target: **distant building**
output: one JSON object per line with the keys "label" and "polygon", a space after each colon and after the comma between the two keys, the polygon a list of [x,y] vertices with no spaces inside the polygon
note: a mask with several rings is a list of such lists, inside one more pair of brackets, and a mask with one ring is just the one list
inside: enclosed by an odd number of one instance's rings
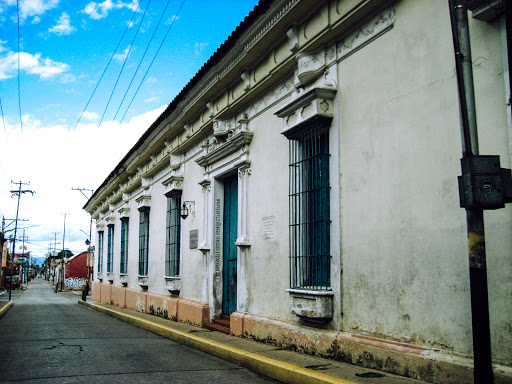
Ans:
{"label": "distant building", "polygon": [[88,277],[88,272],[87,261],[88,253],[87,251],[73,256],[69,258],[65,264],[65,281],[64,281],[66,289],[82,289],[86,284]]}
{"label": "distant building", "polygon": [[[93,299],[203,326],[217,317],[227,316],[233,334],[386,371],[435,382],[471,381],[472,347],[466,216],[460,207],[457,177],[460,173],[461,135],[454,55],[448,3],[440,0],[354,1],[262,0],[149,128],[94,193],[84,208],[97,220]],[[511,168],[512,138],[508,52],[504,13],[481,2],[472,2],[475,8],[470,18],[479,137],[481,154],[499,154],[502,168]],[[485,213],[492,349],[497,375],[504,373],[499,364],[512,365],[512,263],[512,206]]]}

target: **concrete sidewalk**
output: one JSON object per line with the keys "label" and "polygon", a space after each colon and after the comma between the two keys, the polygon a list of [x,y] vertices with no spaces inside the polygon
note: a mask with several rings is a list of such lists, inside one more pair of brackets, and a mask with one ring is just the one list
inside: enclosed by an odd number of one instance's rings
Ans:
{"label": "concrete sidewalk", "polygon": [[252,371],[283,382],[302,384],[312,383],[377,384],[414,384],[425,383],[418,380],[410,379],[331,360],[290,351],[254,341],[207,330],[194,326],[165,319],[151,315],[92,301],[84,302],[79,299],[78,303],[168,338],[181,344],[187,345],[237,364]]}

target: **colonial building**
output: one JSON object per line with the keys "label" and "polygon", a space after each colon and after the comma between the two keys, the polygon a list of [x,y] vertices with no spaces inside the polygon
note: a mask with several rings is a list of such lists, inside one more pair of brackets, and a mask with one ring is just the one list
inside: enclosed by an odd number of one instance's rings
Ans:
{"label": "colonial building", "polygon": [[[224,315],[233,334],[412,377],[439,382],[457,382],[471,377],[472,346],[466,215],[459,205],[458,178],[462,153],[457,81],[448,2],[439,0],[365,1],[262,0],[149,128],[94,193],[84,208],[97,220],[93,299],[200,325]],[[502,168],[511,168],[512,135],[507,40],[503,2],[471,1],[470,22],[480,153],[500,156]],[[505,375],[512,362],[512,211],[510,207],[485,212],[492,353],[496,376]]]}

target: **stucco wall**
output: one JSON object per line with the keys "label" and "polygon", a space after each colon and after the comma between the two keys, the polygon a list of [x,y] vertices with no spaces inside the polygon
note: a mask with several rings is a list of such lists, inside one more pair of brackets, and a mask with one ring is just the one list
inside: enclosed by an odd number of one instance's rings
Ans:
{"label": "stucco wall", "polygon": [[[339,103],[342,227],[344,329],[348,331],[380,334],[414,342],[431,344],[468,353],[472,353],[468,265],[465,212],[459,208],[457,181],[461,151],[456,81],[448,8],[444,2],[399,2],[396,6],[396,22],[393,29],[339,64],[339,86],[343,96]],[[499,285],[510,285],[510,262],[506,261],[511,242],[510,207],[503,211],[486,213],[492,327],[500,329],[500,340],[494,335],[493,348],[497,356],[509,355],[503,330],[510,325],[511,298]],[[490,75],[478,68],[475,73],[479,117],[491,118],[491,122],[480,123],[481,153],[502,155],[502,166],[509,167],[504,128],[503,88],[498,79],[490,83],[481,77]],[[499,38],[494,27],[480,22],[472,22],[473,56],[485,55],[485,64],[495,69],[495,78],[501,70],[499,51],[492,53],[478,37],[482,30],[493,39]],[[490,88],[481,92],[480,81]]]}

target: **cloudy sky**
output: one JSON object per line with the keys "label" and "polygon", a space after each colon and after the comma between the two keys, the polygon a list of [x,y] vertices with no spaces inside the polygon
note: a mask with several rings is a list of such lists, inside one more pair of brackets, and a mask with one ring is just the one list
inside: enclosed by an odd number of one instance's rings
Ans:
{"label": "cloudy sky", "polygon": [[[95,189],[210,56],[253,8],[258,0],[107,0],[100,2],[73,0],[20,0],[18,9],[16,0],[0,0],[0,216],[5,217],[8,230],[14,228],[10,219],[15,219],[17,198],[11,196],[11,191],[19,187],[12,182],[25,181],[24,190],[33,190],[35,194],[26,193],[21,196],[19,217],[28,221],[19,222],[18,228],[26,227],[26,249],[36,256],[45,256],[52,240],[57,239],[57,249],[62,249],[65,217],[66,223],[65,247],[76,253],[86,250],[90,218],[82,209],[87,200],[76,188]],[[23,229],[18,230],[17,253],[20,248]]]}

